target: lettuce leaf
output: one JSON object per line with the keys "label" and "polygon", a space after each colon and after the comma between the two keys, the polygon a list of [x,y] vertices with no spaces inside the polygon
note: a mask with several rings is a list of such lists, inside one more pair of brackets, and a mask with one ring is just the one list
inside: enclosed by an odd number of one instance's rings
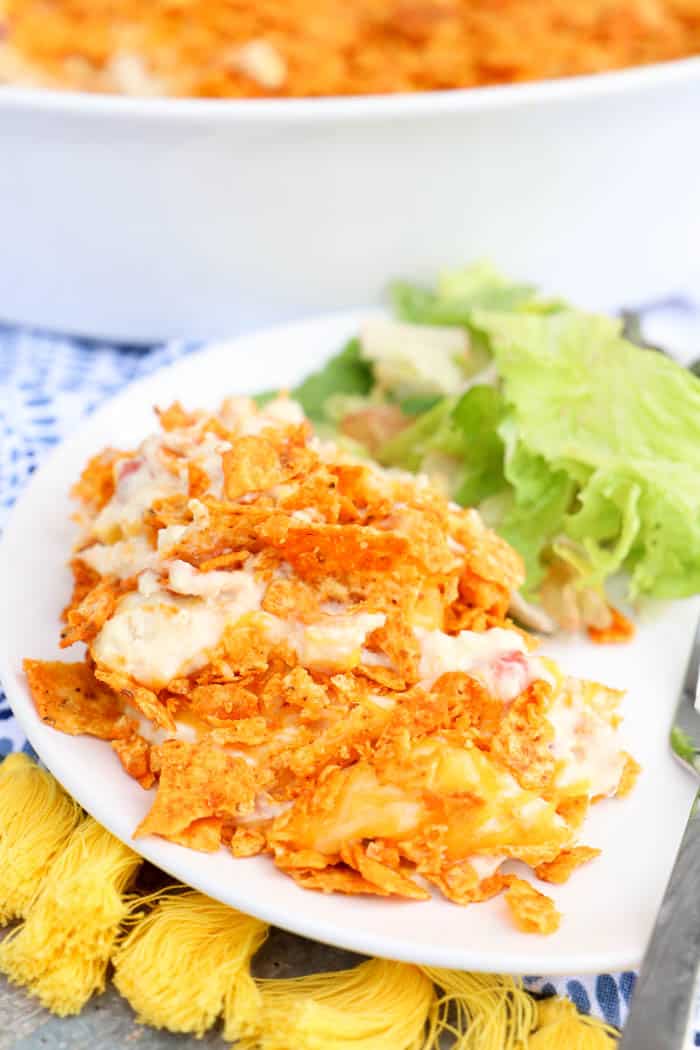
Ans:
{"label": "lettuce leaf", "polygon": [[378,458],[383,464],[409,470],[427,469],[431,458],[436,455],[454,460],[452,498],[464,505],[476,505],[506,488],[506,481],[503,470],[504,444],[496,429],[504,413],[503,399],[495,387],[479,385],[472,387],[459,398],[445,398],[381,448]]}
{"label": "lettuce leaf", "polygon": [[[564,535],[580,549],[590,582],[597,583],[621,567],[630,570],[632,594],[643,593],[659,597],[678,597],[700,592],[700,380],[662,354],[636,347],[620,337],[620,324],[608,318],[567,311],[548,317],[478,313],[476,323],[487,333],[509,407],[507,477],[514,487],[517,505],[529,506],[539,487],[544,536]],[[551,501],[545,512],[547,484]],[[522,550],[515,531],[511,540]]]}
{"label": "lettuce leaf", "polygon": [[410,282],[396,281],[390,287],[392,303],[397,317],[410,323],[437,325],[463,325],[475,330],[473,312],[480,310],[511,312],[553,312],[563,307],[562,301],[540,298],[534,286],[514,282],[504,277],[488,262],[480,262],[464,268],[446,270],[441,273],[435,292]]}
{"label": "lettuce leaf", "polygon": [[369,394],[374,382],[372,367],[361,355],[359,340],[353,339],[337,354],[328,360],[323,368],[307,377],[292,393],[292,397],[299,402],[308,418],[314,421],[325,420],[324,405],[331,396],[339,394],[361,396]]}

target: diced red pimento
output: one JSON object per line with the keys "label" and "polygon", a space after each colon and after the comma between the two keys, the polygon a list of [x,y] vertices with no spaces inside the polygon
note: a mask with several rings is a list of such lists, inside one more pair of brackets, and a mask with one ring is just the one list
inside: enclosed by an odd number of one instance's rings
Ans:
{"label": "diced red pimento", "polygon": [[129,459],[121,462],[117,469],[117,481],[120,482],[130,475],[139,470],[142,464],[142,460],[138,459]]}
{"label": "diced red pimento", "polygon": [[531,682],[531,669],[525,654],[517,650],[513,650],[499,656],[490,666],[490,677],[492,678],[495,694],[505,701],[513,700],[524,691]]}

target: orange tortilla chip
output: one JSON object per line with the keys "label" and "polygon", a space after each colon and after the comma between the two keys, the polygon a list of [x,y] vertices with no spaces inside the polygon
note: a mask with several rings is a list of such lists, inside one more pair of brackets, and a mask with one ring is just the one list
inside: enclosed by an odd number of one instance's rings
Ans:
{"label": "orange tortilla chip", "polygon": [[486,879],[480,880],[478,874],[469,861],[465,860],[452,865],[440,872],[428,871],[423,871],[424,876],[439,889],[447,899],[461,905],[482,902],[500,894],[507,884],[506,877],[497,872]]}
{"label": "orange tortilla chip", "polygon": [[129,457],[131,453],[121,451],[111,448],[106,448],[89,460],[81,475],[80,479],[72,488],[71,495],[76,499],[97,511],[101,510],[111,499],[115,489],[114,468],[119,460]]}
{"label": "orange tortilla chip", "polygon": [[259,436],[248,435],[234,441],[230,450],[223,453],[222,458],[224,477],[224,491],[227,500],[236,500],[249,493],[263,491],[283,482],[284,475],[277,450],[272,443]]}
{"label": "orange tortilla chip", "polygon": [[248,618],[244,618],[235,625],[227,627],[224,633],[221,644],[224,659],[231,667],[236,675],[244,675],[257,671],[265,671],[269,665],[271,651],[275,644],[264,631],[255,617],[254,613]]}
{"label": "orange tortilla chip", "polygon": [[584,822],[590,807],[590,798],[586,795],[579,795],[561,799],[556,806],[557,812],[573,830],[581,827]]}
{"label": "orange tortilla chip", "polygon": [[199,498],[207,493],[211,483],[209,476],[205,470],[195,462],[188,462],[187,468],[188,472],[188,496],[191,498]]}
{"label": "orange tortilla chip", "polygon": [[70,608],[66,614],[66,626],[61,633],[60,640],[61,648],[66,648],[79,641],[90,642],[95,638],[107,620],[112,616],[119,598],[128,591],[135,589],[135,578],[124,580],[117,580],[111,577],[100,578],[98,583],[87,592],[78,605]]}
{"label": "orange tortilla chip", "polygon": [[[160,764],[160,777],[155,801],[150,811],[134,833],[135,837],[154,833],[173,841],[184,842],[198,849],[214,849],[218,847],[224,820],[234,820],[240,813],[252,810],[257,785],[245,760],[231,756],[206,740],[191,744],[181,741],[169,740],[156,749]],[[218,822],[218,838],[215,832],[216,824],[210,821]]]}
{"label": "orange tortilla chip", "polygon": [[99,582],[101,578],[99,574],[89,566],[78,555],[71,560],[70,565],[73,575],[73,588],[70,601],[62,611],[62,618],[65,622],[71,609],[77,608],[88,594]]}
{"label": "orange tortilla chip", "polygon": [[222,746],[233,746],[240,744],[251,746],[264,743],[269,735],[269,731],[266,719],[261,716],[254,716],[249,718],[244,718],[230,722],[226,727],[216,728],[211,730],[210,736],[213,741]]}
{"label": "orange tortilla chip", "polygon": [[641,771],[641,765],[629,754],[624,751],[625,759],[625,763],[618,787],[616,793],[616,797],[623,797],[629,794],[634,787]]}
{"label": "orange tortilla chip", "polygon": [[321,871],[300,869],[294,869],[286,871],[294,880],[298,884],[304,888],[319,891],[325,893],[365,894],[385,897],[392,895],[390,891],[368,881],[358,872],[352,869],[338,866],[325,869]]}
{"label": "orange tortilla chip", "polygon": [[136,723],[124,716],[123,705],[111,691],[101,686],[86,663],[67,663],[59,661],[42,661],[26,659],[23,664],[36,709],[42,721],[56,729],[72,735],[88,734],[107,740],[127,738],[133,733]]}
{"label": "orange tortilla chip", "polygon": [[563,850],[553,861],[540,864],[534,869],[537,877],[543,881],[559,884],[567,881],[575,869],[600,855],[601,851],[599,849],[583,846]]}
{"label": "orange tortilla chip", "polygon": [[505,876],[508,886],[504,896],[514,923],[520,931],[526,933],[551,934],[559,928],[561,916],[551,899],[538,891],[527,882],[515,876]]}
{"label": "orange tortilla chip", "polygon": [[[334,525],[316,526],[310,525],[305,528],[290,528],[284,537],[277,540],[285,558],[302,578],[314,579],[335,573],[344,574],[350,570],[357,573],[388,573],[411,559],[410,543],[403,537],[389,532],[351,525]],[[270,537],[270,542],[275,542],[275,537]]]}
{"label": "orange tortilla chip", "polygon": [[229,844],[229,848],[235,857],[248,857],[257,855],[264,851],[266,844],[266,839],[265,834],[261,831],[256,829],[239,826],[234,831]]}
{"label": "orange tortilla chip", "polygon": [[168,836],[170,840],[187,847],[202,852],[215,852],[220,846],[223,838],[224,822],[221,818],[210,817],[194,820],[184,831]]}
{"label": "orange tortilla chip", "polygon": [[128,676],[121,673],[107,670],[98,666],[95,671],[95,677],[107,685],[116,692],[126,701],[132,704],[140,710],[145,717],[159,727],[174,732],[175,724],[171,714],[165,704],[158,698],[157,694],[139,684]]}
{"label": "orange tortilla chip", "polygon": [[215,726],[229,726],[232,720],[247,719],[259,713],[259,700],[256,694],[237,681],[225,684],[198,685],[191,691],[190,698],[194,714]]}
{"label": "orange tortilla chip", "polygon": [[525,578],[524,562],[518,552],[492,530],[486,526],[478,511],[472,509],[450,516],[451,535],[464,549],[467,562],[473,572],[483,579],[498,582],[509,593],[523,585]]}
{"label": "orange tortilla chip", "polygon": [[187,412],[178,400],[165,409],[157,407],[154,410],[158,418],[161,428],[166,431],[170,431],[191,426],[198,420],[199,414],[195,412]]}
{"label": "orange tortilla chip", "polygon": [[545,716],[551,691],[549,684],[542,681],[536,681],[522,694],[514,700],[506,712],[491,746],[492,753],[503,762],[524,788],[541,792],[550,787],[556,772],[556,762],[550,749],[550,744],[554,736],[553,728]]}
{"label": "orange tortilla chip", "polygon": [[610,622],[606,627],[600,628],[593,626],[587,626],[588,637],[597,644],[617,644],[624,643],[632,639],[635,633],[635,625],[615,607],[609,605],[609,610],[611,618]]}
{"label": "orange tortilla chip", "polygon": [[155,781],[155,777],[150,765],[151,744],[138,733],[134,733],[126,739],[113,741],[112,746],[126,772],[140,783],[145,790],[152,787]]}
{"label": "orange tortilla chip", "polygon": [[341,857],[346,864],[359,872],[372,885],[379,888],[385,893],[417,900],[425,900],[430,899],[430,893],[407,876],[396,870],[367,855],[365,848],[357,843],[342,846]]}

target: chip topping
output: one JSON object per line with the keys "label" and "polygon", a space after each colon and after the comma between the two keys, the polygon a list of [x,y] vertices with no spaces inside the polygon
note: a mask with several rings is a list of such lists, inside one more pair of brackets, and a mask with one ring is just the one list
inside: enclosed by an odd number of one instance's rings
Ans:
{"label": "chip topping", "polygon": [[591,802],[630,788],[636,766],[616,745],[618,692],[568,678],[534,652],[534,641],[507,620],[508,607],[525,574],[519,556],[483,524],[477,513],[451,504],[423,478],[380,468],[316,437],[297,404],[281,396],[260,409],[248,398],[227,399],[217,413],[187,412],[177,404],[159,413],[162,431],[131,452],[108,451],[92,459],[76,487],[81,533],[72,561],[76,583],[61,643],[85,642],[88,654],[81,664],[25,662],[39,716],[57,729],[109,739],[126,772],[155,793],[152,807],[134,834],[156,834],[199,851],[228,845],[236,857],[267,852],[278,867],[306,888],[426,899],[431,886],[461,905],[506,892],[510,913],[520,929],[549,933],[559,922],[553,902],[508,872],[507,861],[521,860],[549,882],[561,881],[598,851],[578,845],[579,830]]}

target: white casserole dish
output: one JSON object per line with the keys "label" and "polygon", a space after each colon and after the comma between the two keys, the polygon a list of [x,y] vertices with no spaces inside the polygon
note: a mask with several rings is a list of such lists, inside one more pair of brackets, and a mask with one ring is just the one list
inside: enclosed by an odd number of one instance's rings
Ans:
{"label": "white casserole dish", "polygon": [[218,101],[128,98],[0,88],[0,319],[90,335],[144,341],[175,335],[212,336],[307,312],[368,303],[391,275],[426,277],[439,267],[486,255],[513,274],[542,282],[583,302],[603,306],[700,289],[700,57],[615,73],[522,85],[409,95],[313,100]]}

